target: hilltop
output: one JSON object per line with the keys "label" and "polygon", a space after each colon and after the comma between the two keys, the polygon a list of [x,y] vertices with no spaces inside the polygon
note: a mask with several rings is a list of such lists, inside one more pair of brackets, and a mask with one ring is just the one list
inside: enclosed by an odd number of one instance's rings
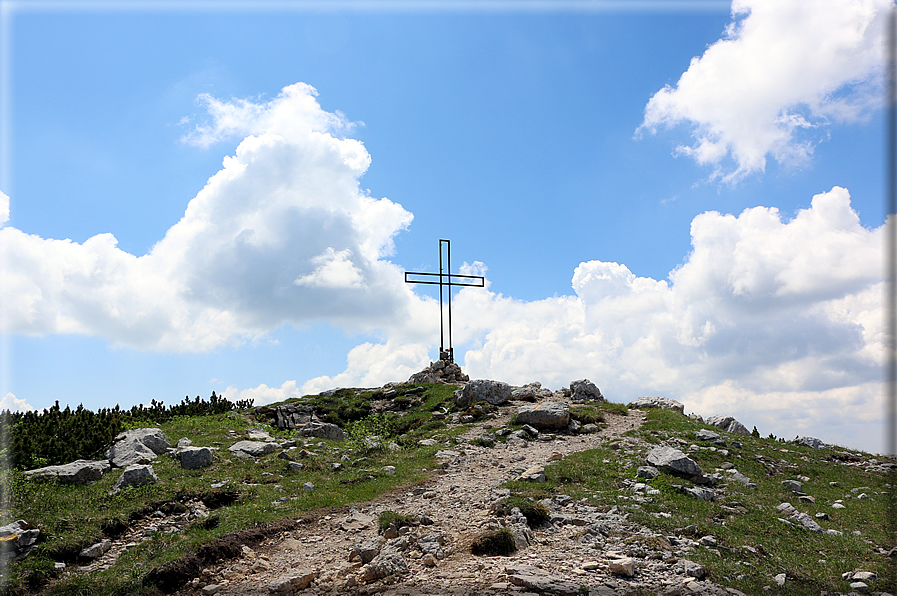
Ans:
{"label": "hilltop", "polygon": [[[596,386],[584,380],[554,392],[535,384],[515,388],[493,381],[450,382],[428,369],[408,382],[367,389],[341,389],[256,408],[219,407],[210,413],[184,411],[157,425],[167,447],[147,445],[125,452],[125,442],[156,431],[138,431],[140,418],[128,419],[111,456],[92,479],[79,485],[43,472],[7,471],[9,512],[3,523],[26,522],[10,531],[3,544],[30,553],[14,562],[8,574],[10,593],[79,594],[409,594],[806,594],[895,591],[891,571],[897,552],[887,535],[887,507],[895,461],[805,438],[796,443],[750,433],[729,417],[686,416],[677,402],[656,397],[625,404],[607,402]],[[153,476],[127,487],[121,468],[150,468]]]}

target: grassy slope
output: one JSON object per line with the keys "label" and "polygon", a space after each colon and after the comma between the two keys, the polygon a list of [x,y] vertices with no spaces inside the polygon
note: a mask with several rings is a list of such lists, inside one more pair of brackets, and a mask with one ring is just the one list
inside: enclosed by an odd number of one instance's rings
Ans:
{"label": "grassy slope", "polygon": [[[769,439],[727,435],[743,444],[741,450],[730,447],[728,457],[705,448],[691,454],[705,472],[712,472],[726,460],[758,485],[755,489],[730,481],[725,498],[707,503],[682,493],[672,485],[689,485],[689,481],[663,474],[648,483],[661,492],[648,503],[633,502],[622,481],[634,478],[648,450],[613,449],[609,446],[573,455],[545,469],[549,482],[536,488],[528,483],[507,483],[516,494],[536,499],[561,493],[607,508],[613,505],[631,513],[630,519],[665,535],[681,535],[683,526],[697,525],[697,533],[688,537],[715,536],[719,545],[715,548],[699,547],[688,557],[710,570],[712,581],[752,594],[805,594],[818,596],[822,590],[849,592],[849,582],[841,579],[842,572],[857,570],[873,571],[883,578],[872,587],[882,590],[891,561],[879,553],[879,548],[890,548],[886,534],[887,495],[884,475],[832,461],[847,454],[860,460],[869,460],[869,455],[841,448],[819,450]],[[652,410],[642,428],[631,433],[654,444],[676,436],[704,448],[711,445],[695,439],[695,432],[703,428],[718,430],[667,410]],[[814,533],[782,523],[778,518],[788,518],[775,509],[783,501],[812,516],[819,512],[828,513],[830,520],[818,520],[824,529],[841,530],[842,537]],[[803,502],[782,487],[781,480],[808,477],[803,490],[817,499],[814,504]],[[784,587],[778,588],[772,578],[781,572],[789,575]],[[632,545],[647,552],[655,550],[633,538]],[[847,508],[839,510],[830,508],[837,498],[843,500]],[[858,501],[857,496],[863,492],[869,497]],[[671,517],[654,516],[661,513],[671,513]],[[658,548],[654,556],[664,556]]]}
{"label": "grassy slope", "polygon": [[[114,471],[93,484],[78,486],[27,480],[20,471],[5,471],[0,481],[12,494],[4,523],[21,518],[42,529],[47,538],[36,553],[14,564],[9,588],[31,592],[42,578],[51,577],[54,561],[72,560],[79,550],[104,538],[103,525],[145,516],[167,503],[182,504],[192,496],[236,489],[238,500],[213,512],[221,521],[216,529],[203,529],[198,523],[179,533],[154,533],[149,540],[123,554],[108,571],[68,576],[52,581],[49,594],[136,594],[153,591],[140,585],[147,572],[193,551],[200,545],[242,529],[300,515],[308,511],[366,501],[394,487],[421,480],[434,465],[433,455],[438,448],[417,446],[417,439],[424,436],[447,436],[451,433],[442,422],[432,420],[432,411],[449,402],[455,387],[432,385],[423,396],[414,400],[416,406],[402,419],[394,415],[375,415],[354,423],[356,436],[380,431],[386,445],[389,433],[408,431],[394,439],[406,447],[398,451],[365,449],[353,440],[338,442],[311,439],[306,449],[315,455],[299,460],[305,466],[301,472],[289,471],[286,461],[272,454],[256,460],[233,457],[226,448],[244,437],[247,430],[263,426],[273,437],[295,439],[295,431],[278,431],[239,412],[213,416],[177,418],[160,426],[172,444],[182,437],[190,438],[194,445],[220,447],[213,465],[203,470],[183,470],[172,457],[160,456],[152,465],[161,482],[157,484],[128,488],[113,496],[108,493],[120,474]],[[340,405],[370,404],[372,392],[347,391],[337,398],[307,398],[322,412],[352,431],[353,422],[343,422],[335,412]],[[355,466],[345,463],[340,471],[331,471],[330,464],[339,462],[344,454],[353,460],[367,458]],[[388,464],[396,467],[395,476],[384,473],[381,468]],[[227,486],[213,491],[209,485],[226,480]],[[306,481],[315,484],[314,492],[301,489]],[[342,414],[357,418],[358,411],[351,409]],[[286,496],[286,502],[273,503]]]}
{"label": "grassy slope", "polygon": [[[220,526],[207,530],[195,524],[180,534],[157,533],[138,547],[130,549],[107,571],[55,579],[48,590],[54,594],[137,594],[151,592],[140,583],[150,570],[194,551],[197,546],[245,528],[293,517],[312,510],[368,500],[392,488],[423,479],[434,466],[433,456],[438,447],[421,447],[416,440],[430,436],[449,440],[462,429],[447,430],[430,412],[450,403],[452,386],[428,386],[425,395],[411,399],[405,416],[365,416],[373,393],[345,390],[334,398],[311,398],[321,415],[353,429],[350,419],[360,419],[352,434],[356,438],[373,431],[390,436],[404,448],[400,451],[364,451],[357,440],[308,448],[316,454],[303,460],[304,471],[289,472],[285,461],[270,455],[255,461],[232,457],[226,449],[248,430],[262,425],[241,414],[179,418],[161,426],[172,443],[186,436],[196,445],[217,445],[221,448],[212,467],[201,471],[183,471],[172,458],[160,457],[153,466],[162,482],[108,496],[118,474],[113,472],[92,485],[78,487],[24,480],[20,472],[7,472],[3,481],[12,488],[12,503],[6,519],[25,519],[41,528],[49,536],[37,553],[14,565],[11,586],[28,590],[27,578],[51,576],[53,562],[103,538],[103,522],[129,519],[168,503],[185,501],[185,495],[211,492],[210,483],[224,481],[239,494],[236,501],[213,512],[220,520]],[[833,462],[830,458],[846,449],[817,450],[755,437],[738,437],[744,448],[731,450],[728,458],[707,449],[692,454],[705,471],[711,471],[725,460],[732,463],[759,486],[753,490],[730,482],[728,496],[710,504],[682,494],[671,486],[688,482],[662,475],[650,483],[662,492],[649,503],[635,503],[622,487],[624,479],[632,479],[647,452],[607,447],[572,455],[546,468],[547,484],[507,483],[518,496],[536,498],[562,493],[608,508],[614,505],[632,513],[631,519],[670,536],[689,523],[698,526],[698,536],[711,533],[720,542],[715,551],[701,546],[688,556],[711,570],[712,580],[748,593],[818,594],[822,590],[849,591],[840,573],[858,568],[884,574],[886,561],[876,550],[885,546],[885,489],[883,476]],[[643,428],[634,432],[652,444],[675,436],[695,444],[694,432],[706,426],[668,411],[651,411]],[[775,506],[786,500],[808,514],[824,511],[832,518],[821,525],[844,532],[840,537],[815,534],[779,522]],[[817,498],[815,504],[802,503],[781,487],[781,480],[806,476],[805,491]],[[622,414],[625,410],[618,404],[593,405],[582,417]],[[343,456],[369,459],[333,473],[329,466]],[[771,578],[779,573],[790,573],[792,579],[780,591]],[[830,509],[835,499],[844,499],[847,509]],[[395,476],[383,474],[382,465],[395,465]],[[318,488],[308,493],[301,488],[306,481]],[[290,434],[266,428],[273,435],[285,438]],[[854,496],[863,491],[870,497],[859,502]],[[662,511],[673,514],[668,518],[652,516]],[[290,499],[274,505],[282,496]]]}

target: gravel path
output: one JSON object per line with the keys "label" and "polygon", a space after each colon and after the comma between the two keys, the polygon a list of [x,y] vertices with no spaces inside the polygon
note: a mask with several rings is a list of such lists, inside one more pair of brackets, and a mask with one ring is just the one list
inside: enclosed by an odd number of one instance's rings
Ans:
{"label": "gravel path", "polygon": [[[535,441],[522,445],[498,444],[491,449],[463,443],[448,447],[439,455],[443,467],[422,484],[357,505],[342,514],[324,515],[300,530],[286,533],[253,549],[244,548],[244,558],[204,570],[202,580],[180,594],[215,593],[225,596],[248,594],[272,594],[270,583],[286,576],[310,572],[317,576],[308,588],[294,591],[304,594],[365,594],[380,593],[389,595],[452,594],[458,595],[519,593],[526,590],[509,582],[508,570],[533,568],[554,578],[591,585],[607,583],[615,593],[631,593],[630,582],[617,580],[603,565],[595,566],[596,552],[576,542],[583,530],[575,525],[536,531],[529,547],[506,557],[473,557],[469,551],[471,541],[495,521],[489,506],[500,498],[500,491],[493,491],[509,478],[512,470],[543,464],[575,452],[592,449],[642,425],[645,413],[630,409],[628,416],[606,415],[606,423],[598,433],[574,436],[558,435],[549,441]],[[418,526],[408,537],[412,541],[433,533],[443,534],[442,556],[433,567],[423,564],[420,551],[406,550],[407,571],[366,584],[361,562],[348,560],[353,546],[377,537],[376,516],[385,510],[430,518],[433,524]],[[484,430],[497,429],[506,423],[517,407],[501,408],[499,417],[473,426],[462,436],[466,440],[480,436]]]}

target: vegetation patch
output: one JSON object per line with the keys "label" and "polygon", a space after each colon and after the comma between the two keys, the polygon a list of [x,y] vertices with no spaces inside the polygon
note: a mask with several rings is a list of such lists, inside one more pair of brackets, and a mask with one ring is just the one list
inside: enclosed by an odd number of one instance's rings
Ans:
{"label": "vegetation patch", "polygon": [[416,520],[415,516],[411,515],[402,515],[392,511],[386,511],[378,515],[378,525],[379,533],[381,534],[387,530],[391,524],[397,528],[404,526],[412,526]]}
{"label": "vegetation patch", "polygon": [[478,556],[508,556],[516,551],[516,547],[511,532],[506,527],[502,529],[485,533],[477,537],[471,545],[471,554]]}
{"label": "vegetation patch", "polygon": [[510,515],[511,512],[515,507],[520,509],[521,513],[526,517],[528,525],[533,529],[545,523],[549,519],[550,515],[548,508],[540,502],[535,501],[515,494],[504,499],[494,506],[494,510],[497,515],[504,516]]}
{"label": "vegetation patch", "polygon": [[604,421],[605,419],[603,411],[594,406],[588,405],[575,405],[570,408],[570,414],[571,418],[583,424],[596,424]]}

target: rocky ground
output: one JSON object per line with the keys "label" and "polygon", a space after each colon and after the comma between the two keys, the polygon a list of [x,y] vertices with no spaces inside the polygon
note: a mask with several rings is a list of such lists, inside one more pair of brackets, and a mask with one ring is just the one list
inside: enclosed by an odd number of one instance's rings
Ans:
{"label": "rocky ground", "polygon": [[[178,594],[185,596],[201,594],[238,595],[290,593],[321,594],[454,595],[528,593],[611,595],[645,593],[682,594],[741,594],[737,590],[719,587],[703,579],[704,570],[684,557],[698,544],[685,537],[664,537],[631,522],[614,508],[604,512],[560,494],[549,502],[550,522],[530,531],[521,516],[495,516],[490,507],[508,493],[500,484],[519,475],[520,468],[537,474],[539,466],[618,438],[624,449],[644,446],[624,432],[641,426],[645,413],[630,409],[628,417],[608,414],[606,424],[598,433],[578,435],[541,435],[537,441],[511,440],[488,449],[463,442],[445,446],[438,454],[442,466],[428,481],[342,511],[308,519],[296,529],[282,532],[252,546],[243,546],[243,557],[207,568]],[[472,556],[469,547],[478,534],[503,527],[512,529],[520,549],[509,556]],[[378,535],[377,516],[385,510],[416,517],[420,523]],[[496,418],[472,426],[463,438],[474,439],[486,430],[502,428],[517,407],[503,407]]]}

